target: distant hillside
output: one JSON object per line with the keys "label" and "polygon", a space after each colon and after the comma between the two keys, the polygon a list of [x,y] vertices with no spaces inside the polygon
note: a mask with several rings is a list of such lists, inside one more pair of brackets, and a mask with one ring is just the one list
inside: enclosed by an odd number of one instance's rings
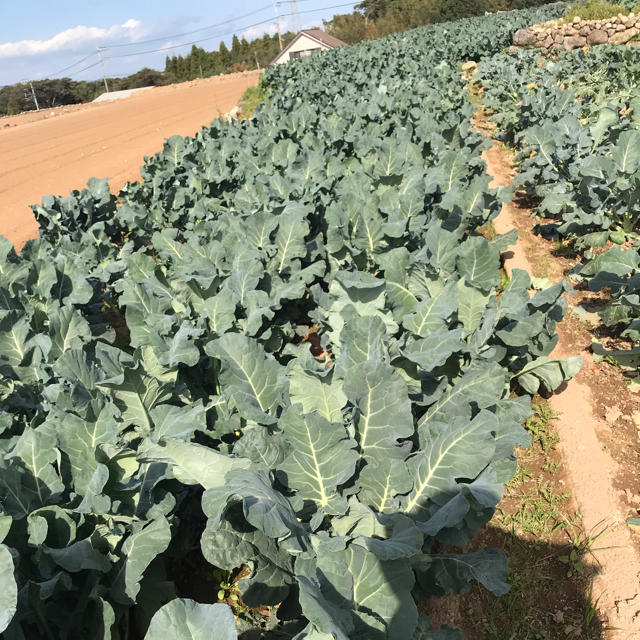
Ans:
{"label": "distant hillside", "polygon": [[352,13],[335,15],[331,20],[325,22],[325,29],[334,36],[350,44],[379,37],[425,25],[448,21],[502,11],[527,8],[549,4],[554,0],[363,0]]}

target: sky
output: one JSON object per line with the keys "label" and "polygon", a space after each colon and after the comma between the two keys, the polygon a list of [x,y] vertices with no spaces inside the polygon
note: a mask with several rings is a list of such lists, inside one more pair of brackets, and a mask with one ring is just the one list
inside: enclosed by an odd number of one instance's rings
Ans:
{"label": "sky", "polygon": [[[206,50],[217,49],[223,39],[229,46],[233,34],[250,39],[277,32],[277,14],[283,32],[295,28],[289,0],[278,2],[271,0],[58,0],[0,0],[0,86],[48,77],[69,77],[79,80],[94,80],[101,77],[100,56],[96,47],[104,47],[102,54],[107,77],[116,77],[130,74],[146,66],[163,70],[166,55],[188,54],[193,42]],[[322,27],[322,19],[329,19],[333,14],[350,12],[354,3],[348,4],[348,0],[297,0],[299,28]]]}

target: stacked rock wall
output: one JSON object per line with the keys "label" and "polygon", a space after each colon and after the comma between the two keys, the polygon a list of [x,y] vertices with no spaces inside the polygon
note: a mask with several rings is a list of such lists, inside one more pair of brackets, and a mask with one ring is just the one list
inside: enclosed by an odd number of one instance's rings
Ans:
{"label": "stacked rock wall", "polygon": [[560,19],[532,26],[527,29],[520,29],[515,33],[513,42],[515,46],[539,47],[546,49],[553,47],[560,47],[571,49],[594,45],[607,44],[622,45],[637,40],[636,36],[640,35],[640,16],[633,13],[626,15],[620,15],[604,20],[583,20],[576,16],[572,22],[566,23]]}

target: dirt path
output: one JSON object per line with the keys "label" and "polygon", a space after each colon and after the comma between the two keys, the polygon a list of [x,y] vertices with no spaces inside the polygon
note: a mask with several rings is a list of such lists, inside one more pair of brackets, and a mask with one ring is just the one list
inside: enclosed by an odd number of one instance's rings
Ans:
{"label": "dirt path", "polygon": [[90,177],[110,177],[113,192],[117,192],[127,180],[137,179],[144,155],[152,155],[162,148],[163,140],[175,134],[192,135],[200,128],[233,108],[246,88],[257,83],[259,72],[248,72],[150,89],[121,100],[65,107],[0,119],[0,234],[8,237],[19,250],[26,240],[37,235],[37,226],[28,205],[41,202],[42,196],[47,194],[68,195],[70,189],[81,189]]}
{"label": "dirt path", "polygon": [[[584,356],[583,372],[568,383],[563,391],[555,394],[550,401],[552,408],[561,414],[555,424],[560,443],[565,471],[571,486],[571,492],[579,507],[587,540],[596,550],[594,554],[598,564],[598,572],[594,580],[594,600],[598,598],[598,611],[606,627],[615,628],[605,632],[610,640],[640,640],[640,556],[625,521],[629,514],[629,505],[622,500],[619,479],[623,472],[607,444],[611,429],[600,412],[603,405],[609,413],[615,403],[622,402],[626,390],[618,387],[615,397],[609,397],[613,389],[604,376],[587,375],[597,369],[588,348],[576,348],[579,342],[566,325],[572,323],[565,320],[559,327],[559,342],[552,356],[559,357],[574,355],[579,352]],[[530,215],[512,203],[505,205],[494,225],[499,234],[520,226],[519,240],[510,254],[505,256],[505,269],[509,275],[513,268],[522,268],[535,274],[537,265],[530,261],[528,254],[535,259],[522,231],[522,224],[517,218]],[[511,154],[499,143],[494,141],[493,147],[485,153],[487,172],[493,179],[491,186],[511,184],[514,173]],[[587,539],[606,529],[605,535],[596,540]],[[627,457],[629,466],[634,462]]]}

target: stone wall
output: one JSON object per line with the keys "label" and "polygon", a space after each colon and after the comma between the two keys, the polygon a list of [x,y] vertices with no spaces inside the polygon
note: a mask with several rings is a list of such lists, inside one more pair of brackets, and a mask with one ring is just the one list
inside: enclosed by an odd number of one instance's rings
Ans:
{"label": "stone wall", "polygon": [[[515,46],[525,47],[540,47],[546,49],[553,47],[562,47],[566,49],[570,49],[603,44],[640,44],[635,37],[640,34],[640,16],[633,13],[626,15],[620,14],[612,18],[604,20],[583,20],[576,16],[571,23],[565,23],[560,19],[532,26],[527,29],[520,29],[515,33],[513,41]],[[633,38],[634,42],[630,43]]]}

